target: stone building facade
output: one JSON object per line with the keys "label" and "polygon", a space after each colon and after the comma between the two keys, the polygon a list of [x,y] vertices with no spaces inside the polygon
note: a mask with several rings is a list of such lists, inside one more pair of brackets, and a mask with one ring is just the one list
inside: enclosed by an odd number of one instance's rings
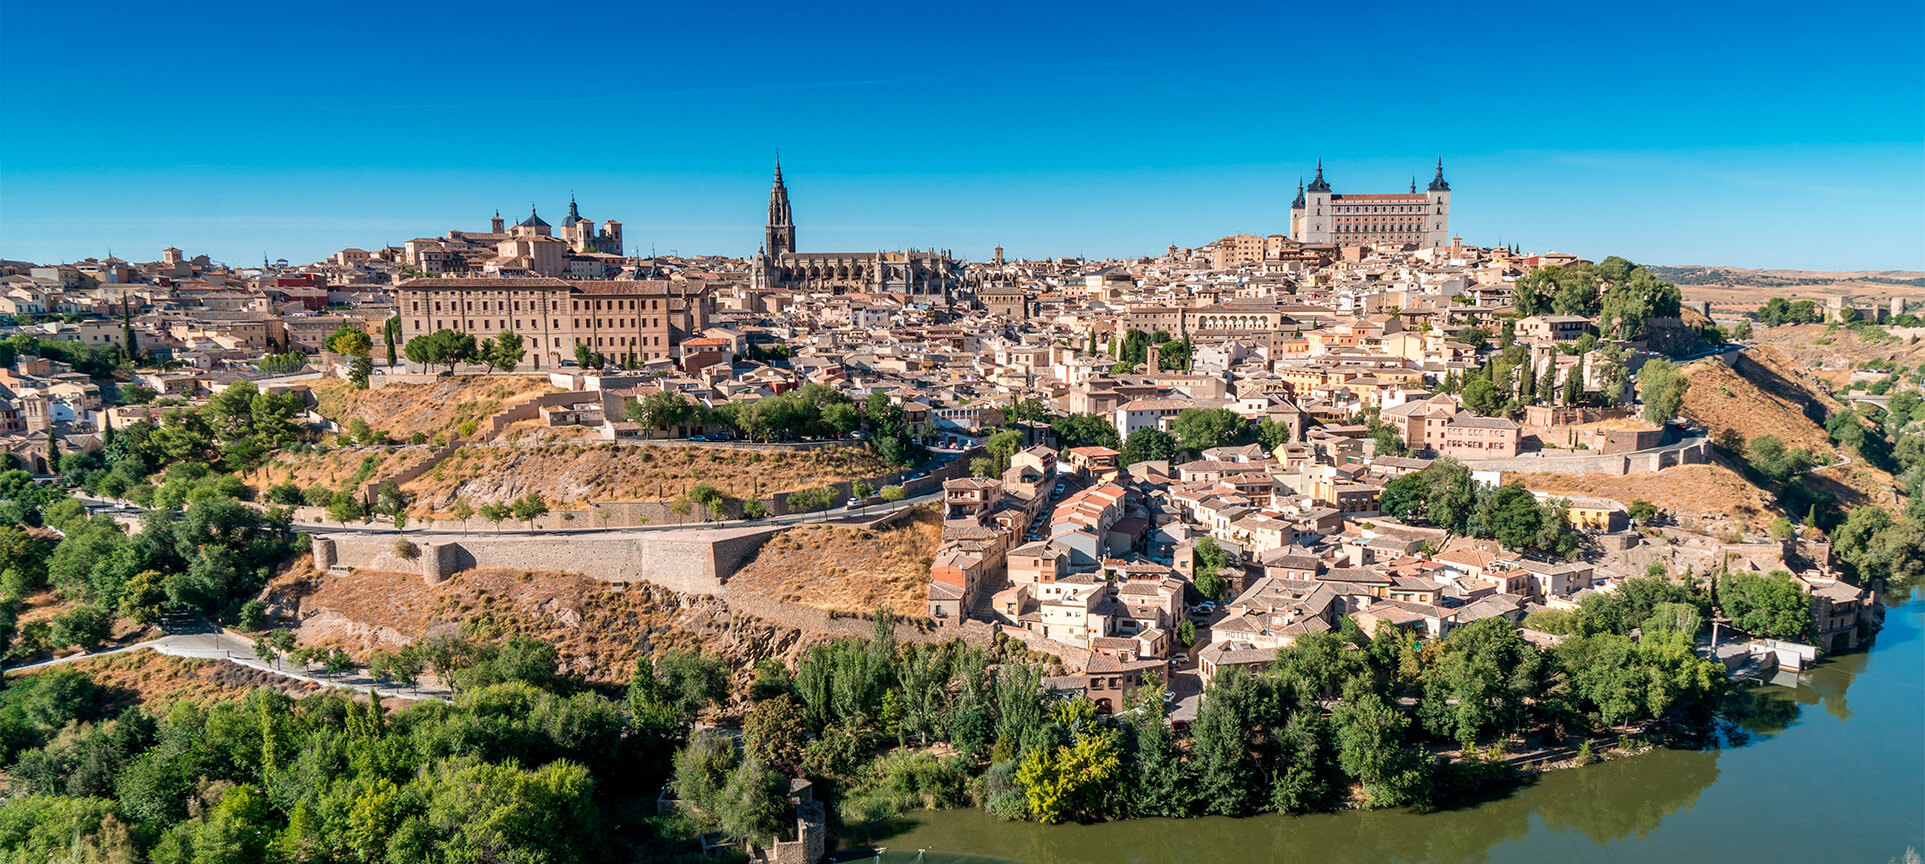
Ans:
{"label": "stone building facade", "polygon": [[945,303],[965,289],[965,267],[947,251],[919,250],[856,252],[799,252],[796,247],[796,227],[786,185],[778,161],[772,185],[763,245],[751,262],[753,287],[820,293],[881,293],[907,296],[911,300]]}
{"label": "stone building facade", "polygon": [[1301,185],[1291,208],[1291,236],[1300,243],[1351,246],[1376,244],[1433,248],[1449,246],[1450,185],[1444,179],[1440,158],[1435,175],[1425,191],[1418,192],[1414,178],[1408,193],[1336,194],[1324,177],[1320,161],[1314,179],[1308,186]]}
{"label": "stone building facade", "polygon": [[712,301],[708,286],[674,280],[603,280],[579,281],[534,277],[526,278],[436,278],[408,280],[395,288],[402,326],[399,348],[408,340],[444,329],[473,334],[479,340],[510,329],[524,337],[524,365],[532,370],[556,369],[575,359],[577,344],[617,362],[673,359],[682,340],[697,337],[708,324]]}

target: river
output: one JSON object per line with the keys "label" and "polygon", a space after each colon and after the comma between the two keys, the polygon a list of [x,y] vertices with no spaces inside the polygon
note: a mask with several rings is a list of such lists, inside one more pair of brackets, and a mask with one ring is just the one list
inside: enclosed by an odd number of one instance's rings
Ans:
{"label": "river", "polygon": [[1552,772],[1495,800],[1440,812],[1380,811],[1236,819],[1150,820],[1059,826],[999,822],[979,809],[909,814],[896,834],[874,840],[887,849],[882,862],[916,861],[922,849],[929,864],[1000,860],[1046,864],[1222,864],[1269,861],[1326,864],[1401,862],[1818,862],[1886,862],[1901,858],[1908,847],[1925,849],[1925,601],[1889,608],[1885,628],[1866,652],[1838,657],[1796,677],[1795,685],[1758,688],[1760,705],[1734,737],[1716,750],[1661,750],[1577,769]]}

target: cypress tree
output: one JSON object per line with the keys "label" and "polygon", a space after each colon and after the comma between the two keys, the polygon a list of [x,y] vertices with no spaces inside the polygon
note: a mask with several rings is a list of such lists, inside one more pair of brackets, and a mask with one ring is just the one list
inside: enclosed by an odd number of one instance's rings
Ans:
{"label": "cypress tree", "polygon": [[130,307],[127,295],[123,294],[122,302],[123,326],[123,348],[127,357],[131,362],[137,360],[139,353],[136,334],[132,325]]}

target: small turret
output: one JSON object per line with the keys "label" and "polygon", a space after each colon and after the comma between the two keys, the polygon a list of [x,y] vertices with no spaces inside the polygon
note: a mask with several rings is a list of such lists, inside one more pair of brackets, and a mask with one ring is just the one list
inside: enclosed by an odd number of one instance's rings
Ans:
{"label": "small turret", "polygon": [[1428,186],[1428,191],[1436,192],[1439,191],[1449,191],[1450,187],[1444,178],[1441,157],[1437,159],[1436,173],[1433,179]]}
{"label": "small turret", "polygon": [[1327,193],[1331,191],[1331,188],[1324,178],[1322,168],[1321,159],[1319,159],[1313,181],[1306,187],[1306,191],[1320,193]]}

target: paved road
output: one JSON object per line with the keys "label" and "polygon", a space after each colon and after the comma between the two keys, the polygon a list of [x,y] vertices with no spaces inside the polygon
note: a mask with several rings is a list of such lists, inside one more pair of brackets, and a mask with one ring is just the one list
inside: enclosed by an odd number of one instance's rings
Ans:
{"label": "paved road", "polygon": [[[428,535],[528,535],[561,536],[619,533],[647,533],[684,530],[711,530],[723,528],[805,524],[858,524],[873,521],[895,511],[942,499],[944,490],[938,488],[894,502],[871,503],[853,510],[836,507],[826,510],[792,514],[755,520],[742,519],[705,522],[669,523],[656,525],[591,527],[556,529],[531,529],[519,527],[494,527],[482,522],[470,528],[452,527],[412,527],[400,533],[390,524],[371,523],[347,526],[329,523],[294,523],[294,529],[307,533],[389,534]],[[146,509],[129,503],[76,495],[84,504],[97,511],[137,516]]]}
{"label": "paved road", "polygon": [[451,697],[451,691],[441,686],[424,686],[417,688],[398,688],[377,685],[361,667],[337,676],[316,675],[288,666],[285,661],[271,665],[256,656],[251,639],[225,630],[175,633],[156,639],[111,649],[74,655],[6,668],[8,672],[29,671],[93,658],[142,650],[153,650],[164,655],[228,660],[242,666],[262,670],[290,679],[312,682],[326,687],[378,693],[382,696],[410,700]]}

